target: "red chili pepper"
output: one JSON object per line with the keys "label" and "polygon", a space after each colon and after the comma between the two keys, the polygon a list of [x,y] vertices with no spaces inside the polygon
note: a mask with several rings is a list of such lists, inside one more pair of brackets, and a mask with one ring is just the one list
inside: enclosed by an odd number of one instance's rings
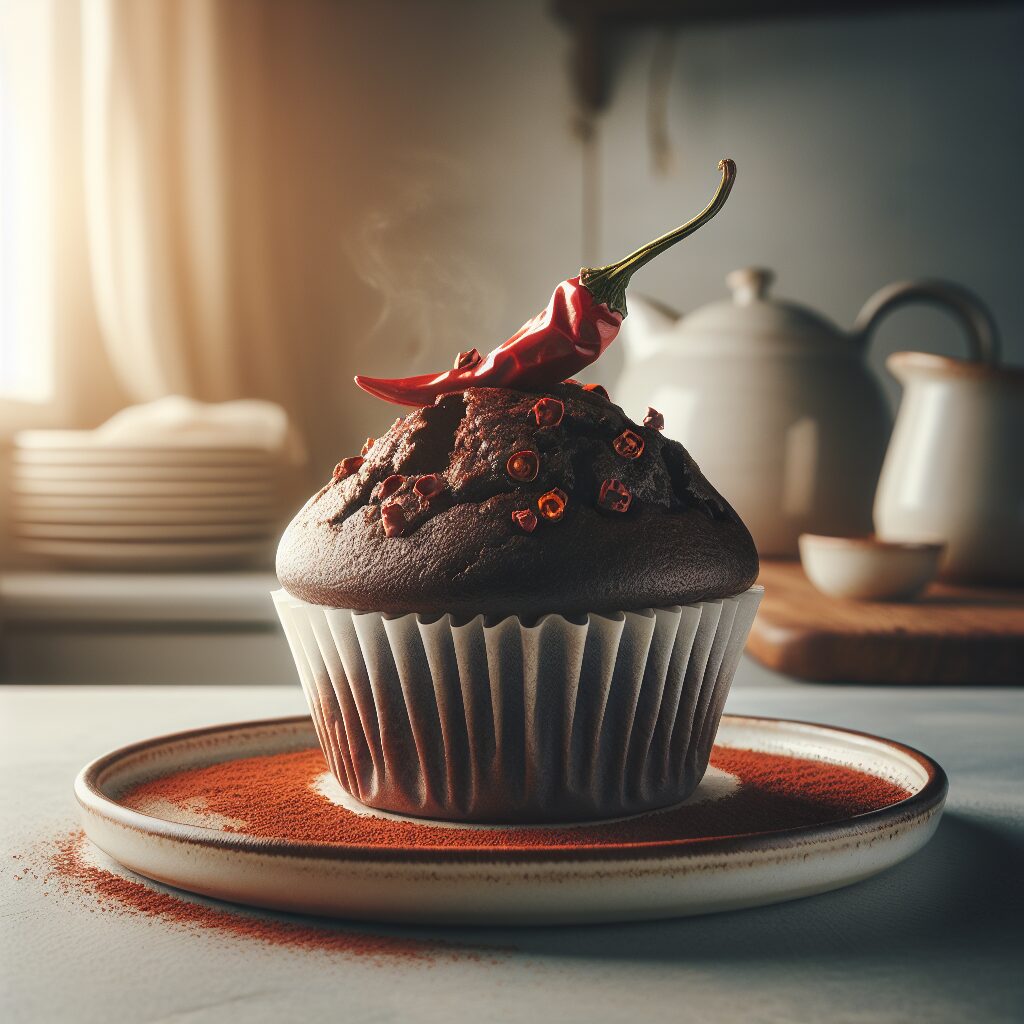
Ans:
{"label": "red chili pepper", "polygon": [[711,203],[694,219],[642,247],[619,262],[600,268],[583,268],[579,276],[560,283],[545,310],[522,326],[512,337],[478,361],[466,358],[470,353],[460,354],[453,370],[398,379],[383,379],[355,376],[357,385],[372,395],[397,404],[417,406],[431,405],[440,395],[462,391],[472,387],[544,388],[562,382],[596,360],[616,337],[626,310],[625,289],[632,275],[654,257],[697,230],[715,216],[727,200],[736,176],[735,162],[724,158],[718,166],[723,178]]}

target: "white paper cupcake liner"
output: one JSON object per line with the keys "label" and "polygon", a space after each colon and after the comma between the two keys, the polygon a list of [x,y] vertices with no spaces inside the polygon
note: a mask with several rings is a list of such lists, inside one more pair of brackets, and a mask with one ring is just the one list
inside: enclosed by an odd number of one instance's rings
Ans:
{"label": "white paper cupcake liner", "polygon": [[763,590],[757,586],[736,597],[681,606],[568,618],[550,614],[527,624],[515,616],[497,620],[409,614],[395,617],[313,605],[279,590],[273,594],[329,767],[344,789],[365,805],[402,814],[465,821],[568,821],[620,816],[678,803],[695,789],[706,769],[725,701]]}

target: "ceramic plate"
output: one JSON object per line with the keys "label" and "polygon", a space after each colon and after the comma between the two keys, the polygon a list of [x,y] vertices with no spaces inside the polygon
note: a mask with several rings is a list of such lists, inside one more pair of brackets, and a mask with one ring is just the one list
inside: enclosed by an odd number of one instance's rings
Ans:
{"label": "ceramic plate", "polygon": [[136,440],[129,437],[119,437],[113,443],[97,436],[95,431],[57,430],[25,430],[17,433],[14,439],[15,450],[26,452],[66,451],[71,452],[136,452],[141,451],[207,453],[226,454],[263,459],[269,457],[266,447],[207,443],[206,435],[201,434],[189,435],[169,433],[156,437],[143,434]]}
{"label": "ceramic plate", "polygon": [[237,500],[255,499],[265,501],[275,497],[275,488],[269,480],[180,480],[176,481],[124,480],[101,481],[93,479],[31,479],[15,475],[11,482],[12,490],[19,495],[40,495],[61,496],[71,499],[101,497],[109,499],[123,497],[133,500],[142,497],[231,497]]}
{"label": "ceramic plate", "polygon": [[274,515],[280,503],[278,497],[269,493],[264,496],[241,496],[229,493],[192,495],[173,492],[164,494],[151,494],[93,495],[76,493],[70,498],[65,494],[23,494],[16,497],[15,506],[17,511],[52,513],[68,510],[78,513],[100,513],[117,512],[146,514],[170,512],[229,514],[233,512]]}
{"label": "ceramic plate", "polygon": [[265,465],[249,465],[217,466],[188,464],[170,465],[148,462],[141,465],[73,465],[69,466],[21,464],[14,465],[14,474],[17,479],[28,482],[63,481],[78,481],[90,484],[108,482],[187,482],[192,481],[271,482],[276,478],[273,470]]}
{"label": "ceramic plate", "polygon": [[[253,837],[219,828],[215,816],[206,820],[194,804],[187,815],[147,806],[147,814],[121,801],[139,783],[174,772],[250,756],[278,754],[317,747],[312,722],[304,717],[220,726],[148,740],[107,754],[83,769],[75,784],[85,829],[94,844],[131,870],[169,885],[219,899],[280,910],[363,919],[435,923],[528,924],[604,922],[671,917],[737,909],[808,896],[857,882],[896,864],[920,849],[936,829],[948,786],[942,769],[930,758],[901,744],[864,734],[807,723],[725,715],[717,739],[722,747],[803,758],[868,774],[896,784],[910,794],[905,800],[842,819],[765,832],[763,823],[723,834],[638,842],[619,840],[587,845],[486,846],[314,844]],[[735,790],[713,769],[687,804],[732,799]],[[349,807],[338,785],[326,775],[323,797]]]}
{"label": "ceramic plate", "polygon": [[98,467],[155,465],[166,466],[188,465],[193,466],[249,466],[278,467],[281,460],[260,449],[222,449],[198,447],[191,448],[139,447],[100,447],[39,449],[19,447],[14,448],[14,461],[18,466],[49,467],[71,467],[94,466]]}
{"label": "ceramic plate", "polygon": [[220,525],[253,524],[270,528],[279,525],[280,513],[273,505],[234,501],[226,507],[213,506],[209,507],[167,506],[161,503],[142,506],[116,504],[108,507],[70,503],[65,499],[51,505],[33,500],[18,500],[15,506],[12,518],[16,530],[22,526],[50,524],[64,526],[128,526],[149,527],[195,525],[205,526]]}
{"label": "ceramic plate", "polygon": [[193,542],[180,541],[154,542],[123,542],[36,540],[22,538],[17,541],[18,550],[24,553],[79,568],[96,568],[113,567],[125,569],[186,568],[233,564],[269,556],[270,545],[267,539],[256,540]]}
{"label": "ceramic plate", "polygon": [[100,542],[111,541],[117,543],[128,541],[159,543],[166,541],[191,540],[199,541],[220,540],[242,540],[267,537],[276,531],[275,523],[271,521],[183,524],[162,523],[138,524],[88,524],[34,523],[16,519],[13,525],[13,532],[18,537],[45,540],[95,541]]}

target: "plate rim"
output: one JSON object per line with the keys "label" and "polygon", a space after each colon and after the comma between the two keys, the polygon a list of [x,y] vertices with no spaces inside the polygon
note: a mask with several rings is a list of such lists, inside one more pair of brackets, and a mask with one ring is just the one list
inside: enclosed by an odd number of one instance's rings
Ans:
{"label": "plate rim", "polygon": [[105,452],[110,451],[168,450],[189,452],[202,451],[257,453],[275,458],[279,452],[264,445],[248,443],[234,444],[221,441],[212,443],[201,439],[213,436],[208,432],[198,431],[192,434],[171,434],[143,436],[137,439],[122,436],[105,443],[103,437],[97,437],[97,430],[53,429],[38,429],[28,428],[14,433],[11,446],[14,451],[51,451],[56,450],[77,451],[81,450]]}
{"label": "plate rim", "polygon": [[745,857],[768,854],[824,842],[832,843],[930,818],[943,805],[948,792],[948,776],[935,759],[904,743],[859,730],[796,719],[758,715],[723,714],[722,722],[783,724],[811,731],[864,739],[890,748],[916,762],[927,778],[919,791],[896,803],[829,822],[772,831],[591,847],[563,846],[497,848],[493,847],[408,846],[390,847],[363,844],[301,843],[217,830],[209,827],[175,822],[124,806],[103,792],[97,780],[119,761],[168,743],[192,741],[224,732],[295,727],[307,723],[314,729],[310,716],[302,714],[216,724],[159,735],[108,751],[85,765],[74,780],[75,797],[82,810],[119,825],[163,840],[214,849],[222,853],[249,854],[341,863],[401,863],[424,866],[463,864],[567,864],[681,860],[707,856]]}
{"label": "plate rim", "polygon": [[232,554],[258,547],[262,549],[275,537],[272,532],[262,536],[255,536],[232,541],[221,538],[213,538],[208,540],[192,539],[173,539],[162,541],[127,540],[123,541],[17,537],[17,548],[25,554],[51,555],[58,557],[123,557],[129,559],[137,558],[162,557],[170,554],[184,558],[222,552]]}

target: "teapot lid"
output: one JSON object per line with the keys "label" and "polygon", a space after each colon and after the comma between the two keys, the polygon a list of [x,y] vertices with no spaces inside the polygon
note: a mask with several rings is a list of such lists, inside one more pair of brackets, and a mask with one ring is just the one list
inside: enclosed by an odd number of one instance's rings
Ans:
{"label": "teapot lid", "polygon": [[702,336],[714,335],[715,344],[720,345],[727,336],[742,344],[754,339],[778,342],[788,347],[810,345],[820,352],[824,347],[839,348],[847,355],[851,348],[848,338],[832,322],[807,307],[769,297],[768,291],[774,279],[773,271],[764,268],[750,267],[732,271],[726,277],[726,283],[732,293],[731,299],[712,303],[699,308],[685,317],[678,328],[681,335],[695,342]]}

